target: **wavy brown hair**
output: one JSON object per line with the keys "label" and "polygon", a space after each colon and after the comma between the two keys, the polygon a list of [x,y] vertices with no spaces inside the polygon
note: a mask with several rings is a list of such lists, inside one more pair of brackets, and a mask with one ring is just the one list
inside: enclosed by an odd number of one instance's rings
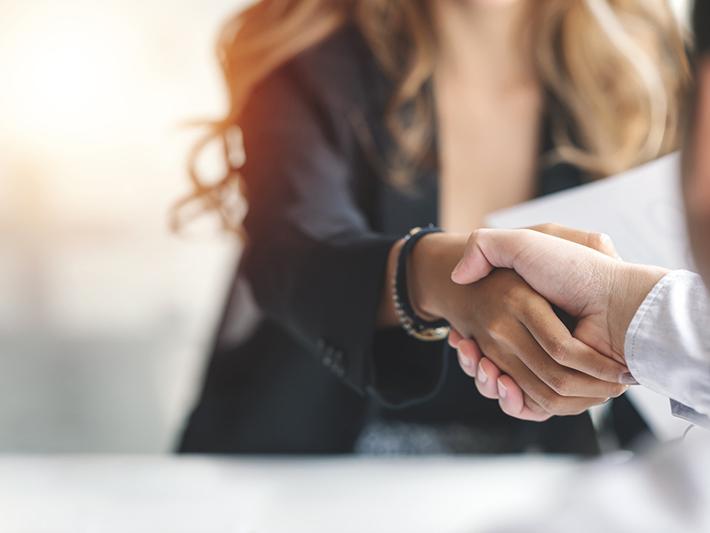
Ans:
{"label": "wavy brown hair", "polygon": [[[575,164],[594,177],[610,175],[661,156],[676,148],[679,140],[681,108],[690,77],[681,30],[667,0],[538,0],[529,2],[530,16],[526,17],[537,74],[554,107],[551,111],[554,145],[553,158]],[[217,45],[217,53],[229,94],[229,109],[222,119],[209,124],[209,133],[197,143],[190,156],[189,171],[194,191],[178,205],[176,214],[193,201],[202,210],[216,211],[227,228],[240,230],[241,210],[235,208],[232,194],[240,183],[239,167],[243,160],[239,132],[239,117],[254,86],[276,68],[309,47],[315,45],[350,21],[359,28],[383,71],[396,84],[386,114],[386,123],[397,144],[396,153],[387,154],[391,179],[404,187],[431,151],[433,104],[425,89],[432,76],[437,55],[437,38],[428,0],[261,0],[228,20],[221,31]],[[195,161],[205,146],[215,140],[222,142],[227,169],[222,180],[207,182],[201,178]],[[180,215],[173,220],[180,225]]]}

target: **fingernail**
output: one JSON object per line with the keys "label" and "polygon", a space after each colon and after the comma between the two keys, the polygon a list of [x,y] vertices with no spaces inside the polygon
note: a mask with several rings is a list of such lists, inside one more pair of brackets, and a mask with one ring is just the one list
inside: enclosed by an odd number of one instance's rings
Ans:
{"label": "fingernail", "polygon": [[477,374],[477,378],[480,383],[485,383],[488,381],[488,377],[482,367],[483,366],[479,364],[478,372]]}
{"label": "fingernail", "polygon": [[622,384],[629,385],[640,385],[630,372],[626,372],[621,375],[620,379],[620,383]]}
{"label": "fingernail", "polygon": [[461,365],[466,368],[470,368],[471,366],[471,361],[467,358],[462,355],[460,350],[457,350],[458,354],[458,357]]}
{"label": "fingernail", "polygon": [[506,398],[507,394],[507,389],[500,379],[498,379],[497,382],[498,393],[500,397],[502,399]]}

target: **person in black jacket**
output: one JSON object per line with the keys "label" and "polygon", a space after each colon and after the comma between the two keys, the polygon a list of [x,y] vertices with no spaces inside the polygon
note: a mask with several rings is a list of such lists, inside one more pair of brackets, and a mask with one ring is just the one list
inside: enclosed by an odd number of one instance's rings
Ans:
{"label": "person in black jacket", "polygon": [[[231,194],[237,182],[249,208],[240,228],[245,235],[245,248],[217,337],[200,399],[187,424],[179,449],[184,452],[245,453],[351,453],[508,452],[537,449],[553,452],[596,453],[597,445],[586,408],[624,392],[627,369],[573,339],[550,305],[512,271],[499,271],[473,286],[454,286],[448,275],[464,249],[467,231],[481,226],[487,212],[628,168],[674,149],[687,68],[677,25],[665,2],[600,2],[450,1],[261,1],[226,25],[219,48],[230,93],[230,112],[214,129],[225,144],[229,173],[219,185],[205,186],[193,171],[195,199],[214,209],[231,225],[237,210]],[[450,364],[456,354],[446,350],[445,335],[448,324],[475,340],[482,351],[521,386],[530,399],[522,421],[502,416],[496,404],[482,399],[468,377]],[[427,230],[405,239],[410,229],[434,223],[446,231]],[[472,376],[480,389],[487,379],[482,373]],[[236,127],[241,132],[242,150],[234,141]],[[576,416],[547,420],[555,414]]]}

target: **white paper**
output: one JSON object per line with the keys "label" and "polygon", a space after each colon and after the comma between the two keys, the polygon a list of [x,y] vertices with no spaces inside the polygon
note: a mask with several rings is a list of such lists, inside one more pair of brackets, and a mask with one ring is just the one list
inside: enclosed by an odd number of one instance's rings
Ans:
{"label": "white paper", "polygon": [[[507,228],[525,227],[551,222],[585,230],[605,233],[611,236],[619,253],[625,261],[662,266],[671,269],[693,269],[685,225],[680,187],[680,158],[677,152],[653,162],[610,178],[534,200],[490,215],[486,221],[488,227]],[[632,401],[657,436],[665,440],[679,437],[689,424],[672,416],[668,399],[643,387],[632,387],[628,393]]]}

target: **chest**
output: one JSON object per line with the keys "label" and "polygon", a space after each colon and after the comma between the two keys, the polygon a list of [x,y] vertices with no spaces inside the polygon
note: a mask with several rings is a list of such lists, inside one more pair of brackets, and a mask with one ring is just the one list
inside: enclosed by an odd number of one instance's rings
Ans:
{"label": "chest", "polygon": [[439,149],[439,200],[440,222],[446,230],[466,232],[482,225],[487,213],[531,199],[535,191],[540,149],[541,105],[537,94],[533,90],[504,95],[468,98],[443,88],[436,101]]}
{"label": "chest", "polygon": [[[473,136],[467,141],[465,135],[456,134],[452,129],[444,130],[442,134],[453,138],[449,143],[442,139],[440,123],[444,118],[438,112],[436,132],[437,165],[423,173],[414,194],[404,191],[389,180],[383,165],[373,165],[365,149],[353,165],[360,165],[363,175],[371,176],[372,180],[362,181],[369,184],[362,192],[361,206],[373,228],[393,236],[402,235],[413,227],[435,224],[457,231],[467,231],[481,226],[487,212],[541,195],[558,192],[584,183],[584,176],[577,167],[564,163],[546,164],[542,156],[551,146],[550,133],[545,127],[544,115],[532,113],[525,121],[518,115],[504,115],[510,117],[503,121],[502,115],[470,115],[461,131]],[[380,120],[382,112],[371,119],[368,127],[379,135],[377,139],[386,139],[386,128]],[[501,141],[494,142],[485,125],[503,123],[494,135]],[[522,127],[526,133],[513,142],[512,137],[520,136]],[[470,139],[481,139],[478,144]],[[491,144],[499,145],[484,149]],[[446,154],[450,150],[454,156]]]}

